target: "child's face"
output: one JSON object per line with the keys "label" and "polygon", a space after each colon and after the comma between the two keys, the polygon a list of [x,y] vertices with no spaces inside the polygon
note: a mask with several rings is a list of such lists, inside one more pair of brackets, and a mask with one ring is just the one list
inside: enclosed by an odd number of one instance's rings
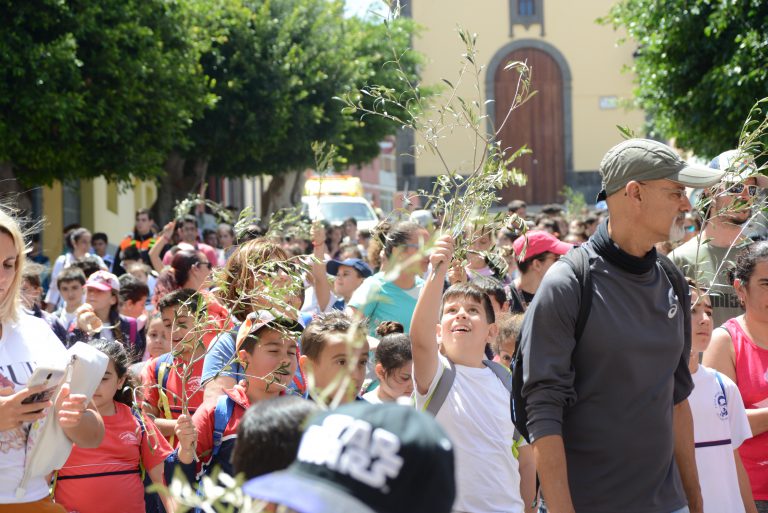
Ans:
{"label": "child's face", "polygon": [[42,292],[42,288],[31,285],[29,281],[25,279],[22,282],[20,291],[22,300],[25,307],[30,308],[37,304],[40,299]]}
{"label": "child's face", "polygon": [[149,351],[150,357],[156,357],[166,353],[170,352],[171,348],[170,340],[166,337],[162,317],[156,317],[151,320],[148,326],[147,335],[147,350]]}
{"label": "child's face", "polygon": [[93,400],[98,410],[101,410],[112,402],[116,392],[124,385],[126,377],[125,376],[118,378],[114,362],[110,359],[104,375],[93,396]]}
{"label": "child's face", "polygon": [[436,329],[436,340],[444,346],[446,355],[454,361],[467,361],[468,358],[474,360],[476,356],[481,358],[484,353],[485,344],[489,342],[497,335],[496,325],[488,322],[483,305],[468,297],[457,296],[446,300],[443,306],[442,317]]}
{"label": "child's face", "polygon": [[117,303],[117,297],[110,291],[104,291],[91,287],[86,287],[86,302],[92,306],[97,315],[101,312],[108,312],[112,305]]}
{"label": "child's face", "polygon": [[196,320],[194,316],[190,314],[187,308],[182,306],[178,307],[170,307],[164,308],[161,312],[161,317],[164,328],[165,338],[169,340],[172,350],[179,352],[186,352],[194,349]]}
{"label": "child's face", "polygon": [[510,368],[515,348],[515,340],[510,340],[500,345],[499,350],[499,362]]}
{"label": "child's face", "polygon": [[298,365],[297,356],[297,345],[295,337],[291,335],[272,328],[265,328],[257,332],[258,341],[250,354],[244,350],[239,351],[238,356],[245,366],[248,384],[248,395],[251,400],[259,400],[276,396],[285,391],[292,379]]}
{"label": "child's face", "polygon": [[146,304],[147,296],[143,296],[136,301],[130,300],[130,299],[123,302],[120,313],[126,316],[134,318],[138,318],[144,313]]}
{"label": "child's face", "polygon": [[326,335],[326,341],[316,360],[311,360],[302,354],[302,362],[306,367],[305,372],[311,372],[314,378],[316,388],[322,391],[331,401],[335,396],[341,381],[334,383],[340,372],[349,372],[351,382],[348,386],[351,392],[345,395],[344,402],[351,401],[360,391],[365,377],[368,360],[369,345],[366,339],[359,348],[351,350],[348,346],[346,337],[341,334]]}
{"label": "child's face", "polygon": [[99,256],[103,256],[106,254],[107,246],[107,242],[101,239],[97,240],[93,240],[92,242],[92,246],[94,250]]}
{"label": "child's face", "polygon": [[60,284],[59,290],[62,297],[69,308],[76,307],[82,303],[83,299],[83,285],[78,281],[65,281]]}
{"label": "child's face", "polygon": [[412,368],[412,361],[409,361],[398,368],[394,369],[388,373],[385,371],[380,363],[376,363],[376,374],[380,381],[380,385],[390,398],[409,397],[413,391]]}
{"label": "child's face", "polygon": [[691,312],[692,346],[692,352],[697,353],[705,351],[709,344],[713,330],[712,317],[712,308],[710,300],[707,295],[700,295],[695,291],[691,290],[691,297],[692,308]]}
{"label": "child's face", "polygon": [[359,272],[353,267],[341,265],[339,266],[336,278],[334,282],[334,291],[337,296],[344,298],[351,297],[352,293],[362,284],[363,279]]}

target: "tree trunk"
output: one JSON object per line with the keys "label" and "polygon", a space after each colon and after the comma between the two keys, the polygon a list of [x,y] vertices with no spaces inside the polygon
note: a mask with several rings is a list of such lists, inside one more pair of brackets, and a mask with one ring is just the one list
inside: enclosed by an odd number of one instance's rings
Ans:
{"label": "tree trunk", "polygon": [[16,176],[12,163],[8,162],[0,162],[0,195],[2,195],[2,202],[4,206],[8,206],[19,209],[24,215],[31,215],[32,211],[32,200],[27,189],[23,188]]}
{"label": "tree trunk", "polygon": [[277,175],[273,176],[271,181],[267,189],[262,196],[262,219],[267,220],[272,214],[278,210],[295,206],[300,203],[306,179],[305,173],[302,169],[295,171],[290,171]]}
{"label": "tree trunk", "polygon": [[199,193],[207,175],[208,159],[195,159],[189,162],[179,152],[172,152],[164,164],[165,173],[160,177],[158,187],[158,196],[152,208],[154,219],[161,226],[166,222],[171,220],[174,215],[174,208],[178,202],[182,200],[192,193]]}

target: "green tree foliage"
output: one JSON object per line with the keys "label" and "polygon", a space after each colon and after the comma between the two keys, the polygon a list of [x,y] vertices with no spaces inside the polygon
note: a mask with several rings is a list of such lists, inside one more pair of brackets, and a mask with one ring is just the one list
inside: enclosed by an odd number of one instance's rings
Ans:
{"label": "green tree foliage", "polygon": [[768,2],[761,0],[718,1],[712,0],[624,0],[615,5],[603,22],[624,28],[638,46],[633,69],[637,77],[636,98],[649,115],[653,131],[662,136],[675,138],[678,145],[709,157],[736,146],[744,118],[756,100],[768,96],[768,53],[765,48],[768,31]]}
{"label": "green tree foliage", "polygon": [[53,0],[1,0],[0,5],[4,24],[0,40],[0,162],[12,165],[18,177],[28,185],[49,183],[56,179],[105,177],[111,180],[127,180],[129,176],[150,177],[158,174],[167,155],[173,147],[186,146],[186,130],[211,99],[206,90],[206,81],[198,66],[198,48],[187,30],[188,17],[181,3],[162,0],[75,0],[64,2]]}

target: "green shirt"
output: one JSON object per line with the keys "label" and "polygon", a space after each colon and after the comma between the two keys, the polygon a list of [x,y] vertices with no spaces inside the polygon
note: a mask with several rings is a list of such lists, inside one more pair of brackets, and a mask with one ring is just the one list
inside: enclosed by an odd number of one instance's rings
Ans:
{"label": "green shirt", "polygon": [[673,251],[669,256],[688,278],[694,279],[701,286],[709,289],[709,294],[713,309],[713,326],[718,327],[729,319],[745,313],[732,285],[730,275],[735,266],[736,257],[741,250],[752,242],[748,240],[726,248],[714,246],[702,238],[701,245],[698,238],[693,238]]}
{"label": "green shirt", "polygon": [[411,318],[420,292],[425,282],[420,277],[416,276],[414,288],[403,289],[393,283],[384,279],[385,273],[380,272],[366,279],[353,294],[348,305],[363,313],[369,323],[369,332],[370,336],[376,336],[376,328],[382,321],[395,321],[403,325],[406,334],[410,331]]}

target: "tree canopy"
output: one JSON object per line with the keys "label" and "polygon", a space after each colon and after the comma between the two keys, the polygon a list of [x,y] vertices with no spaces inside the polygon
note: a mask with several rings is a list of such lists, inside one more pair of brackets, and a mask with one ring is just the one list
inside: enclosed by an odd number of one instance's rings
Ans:
{"label": "tree canopy", "polygon": [[56,179],[104,177],[111,180],[126,180],[131,176],[146,178],[159,175],[164,158],[173,147],[187,144],[186,131],[192,119],[199,116],[209,100],[204,77],[197,68],[198,50],[186,29],[186,15],[180,3],[161,0],[118,0],[61,2],[53,0],[4,1],[0,5],[6,23],[0,37],[0,162],[9,163],[17,170],[16,175],[28,185],[46,184]]}
{"label": "tree canopy", "polygon": [[388,26],[373,19],[344,18],[342,0],[105,0],[100,2],[41,0],[0,0],[5,24],[0,40],[0,164],[12,166],[26,185],[46,184],[58,179],[105,177],[114,181],[165,176],[173,160],[175,167],[194,167],[227,176],[279,174],[312,166],[311,141],[321,140],[338,145],[342,157],[353,163],[363,163],[378,155],[378,141],[398,128],[388,121],[374,118],[360,119],[342,113],[343,103],[334,98],[374,83],[396,88],[401,78],[389,61],[399,58],[409,80],[415,81],[418,58],[407,51],[414,28],[411,20],[396,20]]}
{"label": "tree canopy", "polygon": [[768,95],[768,54],[765,50],[768,40],[768,3],[761,0],[746,0],[735,2],[718,2],[710,0],[623,0],[614,6],[603,21],[625,29],[632,40],[638,45],[633,68],[637,78],[636,99],[649,116],[651,132],[663,137],[674,137],[678,146],[692,150],[702,156],[711,157],[736,146],[743,122],[755,102]]}

